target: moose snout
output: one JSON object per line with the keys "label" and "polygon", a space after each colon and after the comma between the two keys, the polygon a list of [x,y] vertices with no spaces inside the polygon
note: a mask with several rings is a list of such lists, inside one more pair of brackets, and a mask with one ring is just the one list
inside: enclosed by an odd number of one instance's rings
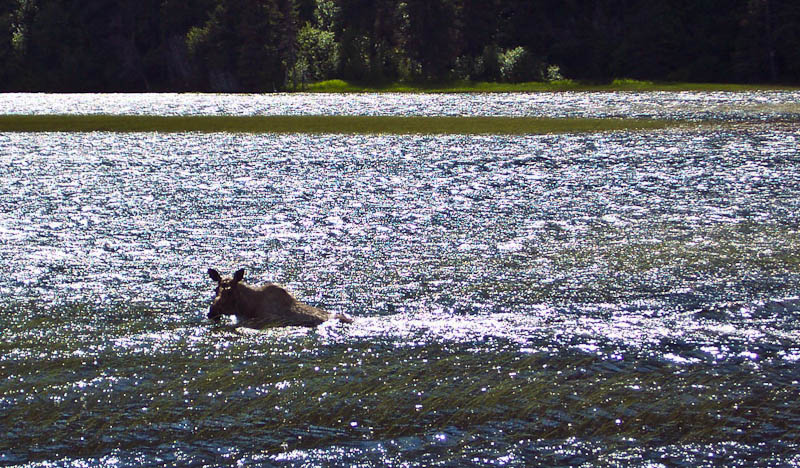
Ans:
{"label": "moose snout", "polygon": [[207,315],[207,318],[214,321],[215,322],[219,322],[221,319],[221,315],[223,315],[216,310],[215,309],[213,305],[209,307],[209,311]]}

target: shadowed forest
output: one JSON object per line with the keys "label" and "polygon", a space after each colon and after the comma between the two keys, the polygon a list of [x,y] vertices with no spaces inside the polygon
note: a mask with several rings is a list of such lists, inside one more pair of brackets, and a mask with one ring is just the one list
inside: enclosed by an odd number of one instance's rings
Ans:
{"label": "shadowed forest", "polygon": [[800,83],[800,3],[794,0],[677,0],[659,3],[639,0],[201,0],[0,0],[0,92],[19,91],[87,92],[110,91],[173,91],[264,92],[301,89],[308,83],[337,78],[371,84],[395,82],[438,83],[459,80],[501,82],[557,81],[564,78],[600,83],[619,77],[660,81],[764,83]]}

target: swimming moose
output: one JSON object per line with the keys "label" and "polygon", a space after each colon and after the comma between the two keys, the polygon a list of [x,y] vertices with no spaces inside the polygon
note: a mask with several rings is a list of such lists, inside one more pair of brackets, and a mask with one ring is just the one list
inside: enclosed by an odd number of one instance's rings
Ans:
{"label": "swimming moose", "polygon": [[352,319],[341,313],[332,314],[298,301],[283,288],[274,284],[267,284],[257,288],[242,282],[244,275],[244,269],[237,270],[232,277],[223,277],[214,269],[209,269],[208,273],[212,280],[217,281],[216,296],[211,305],[207,317],[215,322],[219,322],[222,315],[234,315],[237,319],[237,325],[252,328],[259,328],[279,326],[316,326],[327,320],[334,318],[347,323],[352,323]]}

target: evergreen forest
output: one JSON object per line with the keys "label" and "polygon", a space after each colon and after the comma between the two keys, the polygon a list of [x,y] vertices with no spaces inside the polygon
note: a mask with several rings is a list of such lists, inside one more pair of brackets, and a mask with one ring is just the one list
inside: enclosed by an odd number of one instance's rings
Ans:
{"label": "evergreen forest", "polygon": [[209,91],[222,92],[266,92],[300,89],[310,83],[332,79],[374,84],[395,82],[440,83],[462,80],[510,83],[570,79],[602,84],[618,77],[654,81],[800,84],[800,2],[794,0],[392,0],[0,0],[0,92],[19,91],[77,92]]}

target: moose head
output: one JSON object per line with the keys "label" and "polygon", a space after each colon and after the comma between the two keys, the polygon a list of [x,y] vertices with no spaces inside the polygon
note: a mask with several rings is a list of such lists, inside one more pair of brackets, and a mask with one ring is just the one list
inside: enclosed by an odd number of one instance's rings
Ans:
{"label": "moose head", "polygon": [[244,276],[244,269],[237,270],[232,277],[222,277],[217,270],[211,268],[207,271],[211,279],[217,282],[217,286],[215,292],[215,297],[210,307],[207,317],[215,322],[219,322],[222,315],[236,315],[238,308],[239,297],[238,290],[239,286]]}

